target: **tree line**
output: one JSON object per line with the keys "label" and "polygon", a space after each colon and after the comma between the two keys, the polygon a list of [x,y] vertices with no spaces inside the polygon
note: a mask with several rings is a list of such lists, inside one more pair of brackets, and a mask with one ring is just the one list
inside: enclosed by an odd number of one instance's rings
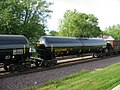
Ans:
{"label": "tree line", "polygon": [[110,26],[104,30],[103,34],[106,35],[110,35],[111,36],[116,40],[120,40],[120,24],[115,25],[111,26]]}
{"label": "tree line", "polygon": [[[39,37],[43,35],[48,35],[46,34],[47,26],[47,20],[52,12],[53,11],[49,10],[49,6],[53,4],[52,3],[45,0],[1,0],[0,3],[0,34],[12,34],[23,35],[27,37],[31,42]],[[49,35],[58,36],[74,37],[78,37],[82,34],[83,34],[89,37],[96,37],[102,35],[102,34],[109,35],[113,36],[115,39],[120,39],[120,24],[111,26],[113,27],[106,28],[103,32],[98,25],[99,24],[98,19],[97,17],[96,17],[92,14],[81,13],[76,10],[72,11],[70,10],[66,10],[62,19],[60,19],[59,24],[58,31],[50,30],[50,31]]]}
{"label": "tree line", "polygon": [[64,15],[62,19],[60,19],[58,30],[58,31],[51,30],[50,33],[50,35],[55,36],[61,36],[74,37],[78,37],[82,34],[87,36],[90,37],[98,37],[104,35],[112,36],[115,40],[120,40],[120,24],[114,25],[110,27],[106,28],[104,29],[106,30],[101,30],[99,26],[98,27],[99,21],[98,23],[98,18],[93,15],[94,14],[89,14],[81,13],[76,10],[72,11],[71,10],[67,10]]}
{"label": "tree line", "polygon": [[21,35],[19,34],[25,35],[31,42],[34,39],[38,38],[41,35],[45,35],[45,31],[47,18],[49,18],[52,11],[47,8],[53,3],[47,2],[45,1],[47,0],[1,0],[0,3],[0,34],[16,34]]}

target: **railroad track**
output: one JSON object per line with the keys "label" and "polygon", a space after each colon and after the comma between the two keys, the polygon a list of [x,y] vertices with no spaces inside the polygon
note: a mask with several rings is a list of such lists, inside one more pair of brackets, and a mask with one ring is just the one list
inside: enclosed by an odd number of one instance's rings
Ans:
{"label": "railroad track", "polygon": [[93,61],[100,60],[113,57],[117,56],[119,55],[114,55],[116,56],[112,56],[101,58],[92,58],[92,56],[82,57],[69,58],[61,60],[60,58],[57,62],[57,63],[58,64],[53,67],[48,67],[44,68],[40,67],[34,67],[34,66],[29,69],[25,71],[19,72],[15,72],[13,73],[7,72],[2,68],[0,68],[0,79],[3,78],[5,78],[15,76],[26,74],[38,72],[47,70],[59,68],[66,67],[72,65],[83,63],[89,62]]}

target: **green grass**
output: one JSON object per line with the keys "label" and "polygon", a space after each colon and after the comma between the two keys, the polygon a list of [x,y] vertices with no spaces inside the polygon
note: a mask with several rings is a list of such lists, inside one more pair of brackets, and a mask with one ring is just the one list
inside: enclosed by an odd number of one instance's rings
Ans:
{"label": "green grass", "polygon": [[101,69],[100,69],[93,71],[81,71],[80,73],[76,73],[65,77],[64,78],[57,81],[50,81],[44,85],[42,86],[34,87],[27,90],[110,90],[116,86],[116,85],[120,84],[120,63],[116,63],[118,64],[115,64],[111,66]]}

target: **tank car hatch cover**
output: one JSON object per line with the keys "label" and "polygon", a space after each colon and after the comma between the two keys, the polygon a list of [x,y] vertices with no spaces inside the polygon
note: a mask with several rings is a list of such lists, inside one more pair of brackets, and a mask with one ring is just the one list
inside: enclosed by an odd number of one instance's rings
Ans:
{"label": "tank car hatch cover", "polygon": [[76,38],[78,39],[86,39],[90,38],[86,35],[82,34],[81,35]]}

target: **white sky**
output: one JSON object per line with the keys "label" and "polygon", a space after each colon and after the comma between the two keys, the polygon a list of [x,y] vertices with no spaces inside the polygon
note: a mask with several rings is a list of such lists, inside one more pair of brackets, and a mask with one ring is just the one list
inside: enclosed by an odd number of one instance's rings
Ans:
{"label": "white sky", "polygon": [[99,25],[102,30],[103,30],[107,27],[118,24],[120,24],[120,0],[47,0],[49,1],[54,3],[54,4],[50,6],[50,9],[54,12],[51,15],[51,19],[48,20],[48,29],[51,30],[57,30],[59,23],[59,19],[63,19],[62,18],[66,10],[73,10],[75,9],[81,13],[92,14],[94,14],[98,19]]}

